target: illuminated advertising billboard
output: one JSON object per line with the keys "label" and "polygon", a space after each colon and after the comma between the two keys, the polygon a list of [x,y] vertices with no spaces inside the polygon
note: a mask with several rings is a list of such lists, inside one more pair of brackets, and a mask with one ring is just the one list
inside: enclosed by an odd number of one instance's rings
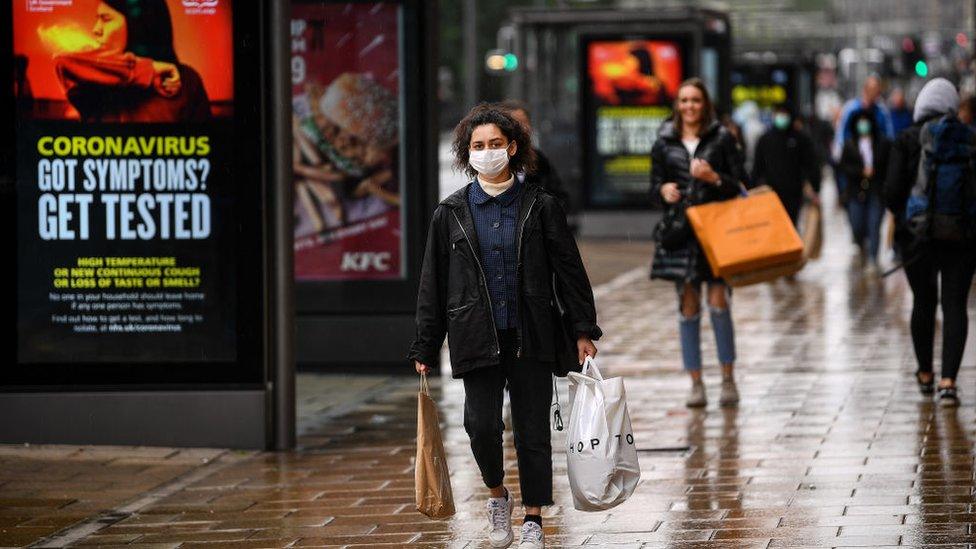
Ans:
{"label": "illuminated advertising billboard", "polygon": [[401,141],[401,40],[400,31],[401,5],[390,2],[352,3],[297,2],[293,2],[291,30],[294,140],[293,162],[295,278],[301,281],[389,280],[403,278],[402,180],[400,167]]}
{"label": "illuminated advertising billboard", "polygon": [[615,39],[582,37],[583,69],[582,106],[585,152],[587,204],[596,207],[647,207],[651,164],[650,153],[660,125],[671,116],[673,103],[686,72],[684,48],[679,41],[647,38]]}
{"label": "illuminated advertising billboard", "polygon": [[[260,279],[260,260],[246,273],[241,267],[250,256],[261,258],[260,219],[252,209],[262,193],[255,145],[240,146],[249,129],[257,133],[256,90],[241,92],[235,61],[235,15],[231,0],[20,0],[12,5],[13,97],[15,116],[16,274],[17,363],[24,364],[119,364],[127,369],[142,364],[224,364],[230,372],[236,362],[257,357],[242,357],[241,338],[253,338],[250,318],[262,307],[240,297],[261,300],[251,283]],[[160,368],[154,376],[132,377],[133,381],[179,380],[173,369]],[[184,379],[205,380],[202,369]],[[234,91],[246,98],[244,109]]]}

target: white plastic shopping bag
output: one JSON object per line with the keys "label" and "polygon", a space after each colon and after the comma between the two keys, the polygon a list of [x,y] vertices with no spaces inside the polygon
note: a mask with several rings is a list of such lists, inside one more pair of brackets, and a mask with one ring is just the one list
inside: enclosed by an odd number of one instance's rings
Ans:
{"label": "white plastic shopping bag", "polygon": [[567,451],[568,475],[575,508],[584,511],[601,511],[617,506],[628,498],[634,491],[640,478],[637,452],[626,401],[623,379],[619,377],[604,380],[592,358],[586,357],[581,373],[569,372],[572,408],[567,437]]}

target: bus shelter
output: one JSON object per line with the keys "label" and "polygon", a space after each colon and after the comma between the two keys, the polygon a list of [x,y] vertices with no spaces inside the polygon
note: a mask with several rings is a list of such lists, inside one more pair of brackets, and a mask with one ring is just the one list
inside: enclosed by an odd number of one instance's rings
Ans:
{"label": "bus shelter", "polygon": [[531,110],[540,145],[563,177],[583,236],[649,237],[654,226],[649,195],[650,150],[662,122],[671,117],[673,101],[681,80],[697,75],[705,81],[720,112],[728,112],[730,105],[731,31],[728,16],[720,11],[690,8],[623,10],[593,9],[546,9],[530,8],[511,11],[512,39],[510,46],[521,64],[511,77],[508,94],[525,102]]}

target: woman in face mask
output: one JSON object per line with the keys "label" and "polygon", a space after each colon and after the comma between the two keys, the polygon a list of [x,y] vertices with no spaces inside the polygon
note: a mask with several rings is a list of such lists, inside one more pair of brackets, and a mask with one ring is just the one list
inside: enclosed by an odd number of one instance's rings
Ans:
{"label": "woman in face mask", "polygon": [[600,337],[592,290],[574,239],[558,201],[540,186],[520,183],[515,173],[531,173],[535,163],[528,132],[501,106],[483,104],[474,108],[455,128],[453,147],[456,167],[472,178],[469,184],[441,202],[434,213],[428,236],[417,302],[417,334],[408,356],[422,375],[439,363],[441,345],[447,334],[453,378],[461,378],[465,389],[464,423],[477,464],[490,495],[487,504],[490,546],[507,547],[515,538],[510,524],[514,500],[504,486],[502,401],[505,387],[509,389],[522,501],[526,511],[519,548],[543,548],[541,507],[552,504],[552,474],[549,413],[552,396],[552,374],[560,339],[551,305],[555,288],[571,322],[579,363],[598,352],[592,342]]}
{"label": "woman in face mask", "polygon": [[861,111],[852,115],[849,123],[852,128],[843,149],[839,166],[848,181],[844,196],[855,241],[860,251],[860,258],[870,274],[878,274],[878,254],[880,246],[880,228],[884,211],[882,199],[883,185],[886,176],[890,143],[876,125],[874,113],[870,109]]}
{"label": "woman in face mask", "polygon": [[751,185],[768,185],[776,192],[794,223],[797,223],[804,198],[805,190],[812,201],[816,201],[820,185],[820,165],[812,139],[806,133],[795,128],[791,109],[786,105],[780,105],[775,110],[773,116],[773,127],[762,136],[757,144],[751,177]]}

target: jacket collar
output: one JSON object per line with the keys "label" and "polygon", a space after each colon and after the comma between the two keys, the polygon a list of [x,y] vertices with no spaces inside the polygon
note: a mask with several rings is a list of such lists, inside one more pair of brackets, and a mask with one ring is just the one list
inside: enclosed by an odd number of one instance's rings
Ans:
{"label": "jacket collar", "polygon": [[[442,200],[440,204],[451,209],[464,234],[468,238],[475,250],[480,250],[477,234],[468,204],[468,194],[471,190],[472,185],[477,185],[476,181],[472,179],[468,184]],[[541,191],[540,186],[535,184],[523,184],[521,192],[517,193],[518,200],[517,235],[520,231],[526,217],[525,210]]]}
{"label": "jacket collar", "polygon": [[[672,121],[669,120],[662,123],[659,133],[660,137],[671,140],[680,140],[680,136]],[[717,121],[712,121],[706,130],[700,136],[703,140],[719,130],[721,128],[721,124]]]}
{"label": "jacket collar", "polygon": [[[477,185],[476,180],[471,180],[468,184],[461,188],[442,200],[440,204],[455,210],[467,210],[468,202],[468,198],[472,185]],[[519,199],[519,210],[523,210],[523,206],[527,204],[529,199],[534,198],[540,191],[540,187],[535,184],[515,183],[523,190],[516,195]]]}
{"label": "jacket collar", "polygon": [[494,198],[485,191],[476,179],[470,187],[470,191],[469,199],[472,204],[481,205],[493,199],[497,200],[501,205],[506,207],[512,204],[519,195],[522,184],[516,175],[512,186]]}

